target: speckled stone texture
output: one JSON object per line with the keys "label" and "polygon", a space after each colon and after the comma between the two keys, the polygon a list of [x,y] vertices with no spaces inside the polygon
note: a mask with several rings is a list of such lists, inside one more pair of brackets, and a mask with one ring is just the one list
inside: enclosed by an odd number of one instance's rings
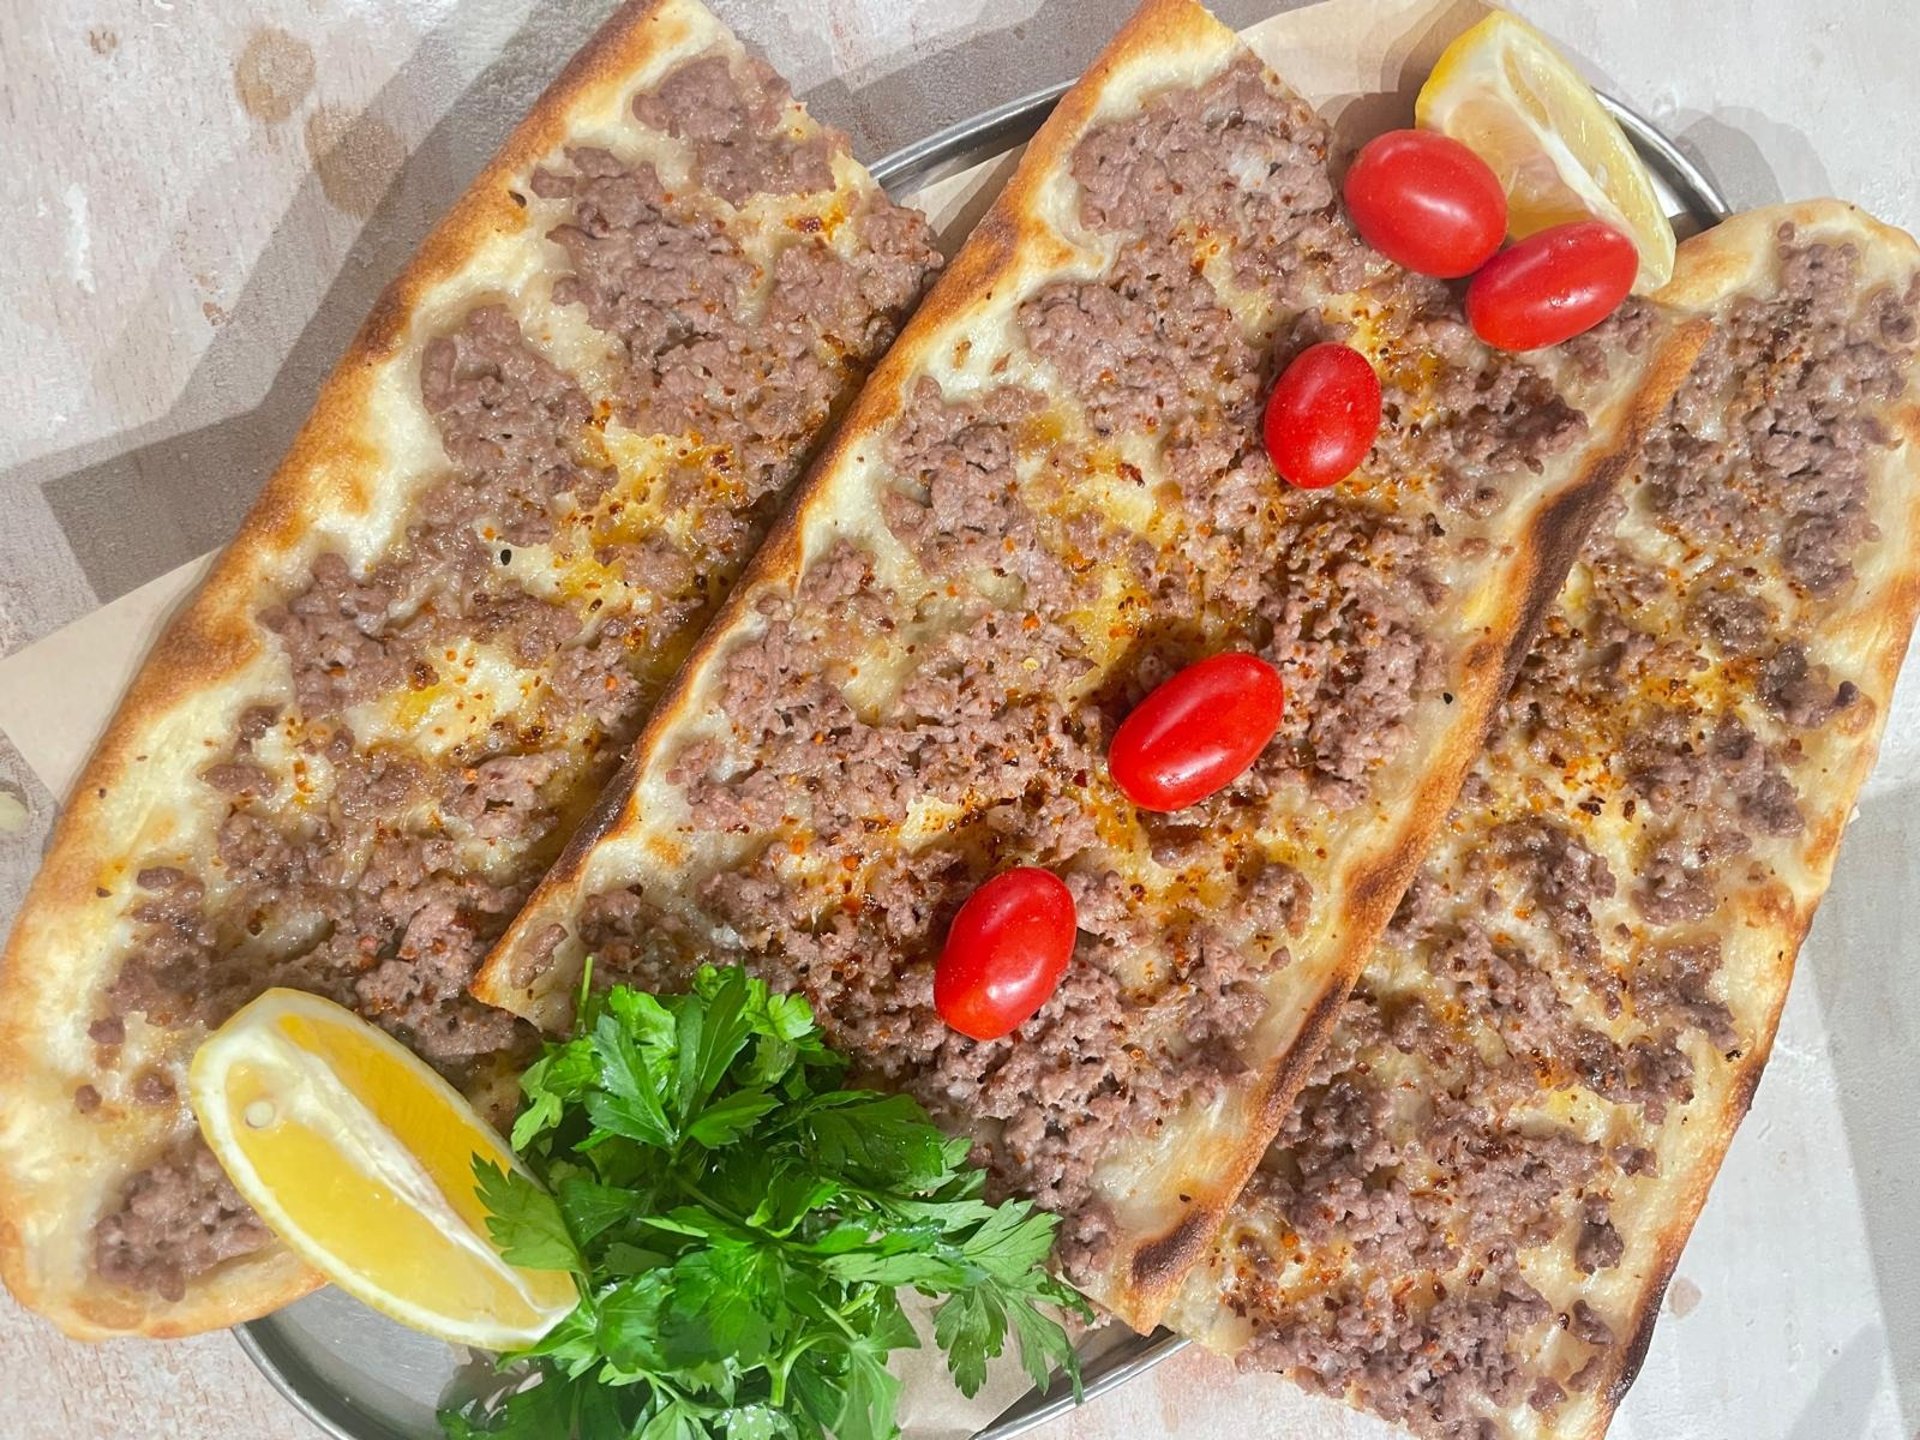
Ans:
{"label": "speckled stone texture", "polygon": [[[231,530],[376,293],[609,4],[604,0],[273,0],[198,6],[154,0],[38,0],[0,6],[0,194],[0,654],[12,652],[220,542]],[[1687,1251],[1644,1371],[1612,1430],[1617,1440],[1733,1435],[1758,1440],[1908,1440],[1920,1431],[1920,1245],[1913,1240],[1911,1178],[1920,1174],[1920,988],[1908,983],[1920,893],[1920,683],[1912,675],[1810,943],[1766,1080]],[[1911,80],[1920,13],[1910,0],[1515,1],[1597,79],[1664,125],[1742,207],[1830,192],[1911,229],[1920,224],[1920,95]],[[790,77],[818,115],[849,130],[865,160],[988,106],[1076,74],[1131,8],[1119,0],[714,0],[721,15]],[[142,1435],[288,1437],[312,1435],[222,1335],[170,1346],[77,1347],[0,1298],[0,1436],[16,1440]],[[1219,1362],[1191,1353],[1041,1434],[1095,1439],[1377,1437],[1394,1433],[1270,1379],[1236,1378]],[[0,929],[10,922],[55,814],[51,797],[0,735]],[[1219,14],[1242,27],[1288,5],[1283,0],[1220,0]]]}

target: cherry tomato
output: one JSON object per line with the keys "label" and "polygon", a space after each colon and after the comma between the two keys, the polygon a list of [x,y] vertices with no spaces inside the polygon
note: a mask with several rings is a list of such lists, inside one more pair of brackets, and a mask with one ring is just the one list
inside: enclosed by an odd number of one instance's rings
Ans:
{"label": "cherry tomato", "polygon": [[1185,668],[1152,691],[1118,726],[1109,748],[1108,768],[1119,788],[1140,808],[1161,813],[1192,805],[1225,787],[1252,764],[1277,731],[1283,708],[1283,684],[1276,669],[1252,654],[1229,652],[1216,655]]}
{"label": "cherry tomato", "polygon": [[1024,867],[1003,872],[984,883],[965,901],[953,920],[933,977],[936,1010],[950,1027],[979,1041],[1006,1036],[1037,1012],[1058,986],[1071,957],[1076,938],[1076,913],[1071,893],[1060,879],[1045,869]]}
{"label": "cherry tomato", "polygon": [[1635,246],[1625,235],[1601,222],[1588,220],[1552,227],[1520,241],[1488,262],[1471,280],[1465,298],[1465,313],[1474,330],[1489,346],[1520,352],[1558,344],[1590,329],[1611,314],[1628,295],[1640,264]]}
{"label": "cherry tomato", "polygon": [[1265,410],[1264,437],[1269,456],[1282,479],[1299,488],[1323,488],[1345,478],[1363,461],[1378,433],[1381,416],[1381,386],[1371,363],[1355,349],[1337,342],[1322,342],[1306,349],[1290,363],[1275,385]]}
{"label": "cherry tomato", "polygon": [[1418,273],[1451,279],[1473,273],[1498,250],[1507,228],[1508,206],[1501,184],[1487,163],[1460,141],[1433,131],[1399,130],[1379,135],[1362,148],[1347,173],[1343,192],[1348,212],[1362,237],[1386,257]]}

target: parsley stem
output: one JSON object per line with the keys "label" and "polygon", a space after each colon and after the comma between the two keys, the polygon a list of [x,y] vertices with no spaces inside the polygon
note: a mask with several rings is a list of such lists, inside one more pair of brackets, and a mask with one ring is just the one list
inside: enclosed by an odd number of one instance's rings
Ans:
{"label": "parsley stem", "polygon": [[690,1404],[689,1397],[681,1390],[654,1372],[648,1371],[645,1374],[646,1383],[651,1387],[668,1395],[673,1400]]}
{"label": "parsley stem", "polygon": [[683,1172],[676,1172],[673,1177],[675,1186],[686,1197],[694,1200],[722,1218],[744,1229],[758,1230],[744,1218],[731,1209],[718,1203],[710,1198]]}
{"label": "parsley stem", "polygon": [[816,1335],[803,1337],[775,1362],[768,1363],[766,1367],[770,1383],[770,1403],[777,1407],[783,1406],[791,1369],[804,1353],[819,1343],[820,1337]]}
{"label": "parsley stem", "polygon": [[[862,1337],[847,1321],[842,1310],[823,1305],[822,1309],[846,1335],[857,1341]],[[861,1302],[864,1297],[857,1295],[848,1304],[848,1308],[852,1308]]]}

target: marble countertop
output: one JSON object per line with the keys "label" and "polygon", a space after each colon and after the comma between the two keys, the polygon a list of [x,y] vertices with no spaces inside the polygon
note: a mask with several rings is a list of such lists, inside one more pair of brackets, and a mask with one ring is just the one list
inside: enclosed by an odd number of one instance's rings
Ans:
{"label": "marble countertop", "polygon": [[[610,3],[537,0],[35,0],[0,6],[0,472],[0,654],[12,652],[223,541],[286,443],[373,297]],[[1903,761],[1870,791],[1804,959],[1767,1080],[1681,1266],[1644,1372],[1613,1430],[1616,1440],[1735,1434],[1753,1440],[1909,1440],[1920,1432],[1920,1259],[1910,1182],[1920,1171],[1920,988],[1899,983],[1915,952],[1893,901],[1920,893],[1920,796]],[[1680,3],[1515,0],[1610,89],[1660,122],[1740,206],[1831,193],[1920,230],[1919,8],[1909,0],[1690,0]],[[712,0],[867,160],[984,108],[1078,73],[1129,10],[1129,0]],[[308,1440],[316,1433],[276,1396],[225,1334],[165,1345],[76,1346],[0,1297],[0,1438],[33,1440],[164,1435]],[[1191,1352],[1044,1432],[1060,1437],[1375,1437],[1397,1433],[1266,1379],[1235,1379],[1221,1363]],[[0,734],[0,932],[11,922],[57,807]],[[1222,18],[1246,26],[1290,0],[1220,0]]]}

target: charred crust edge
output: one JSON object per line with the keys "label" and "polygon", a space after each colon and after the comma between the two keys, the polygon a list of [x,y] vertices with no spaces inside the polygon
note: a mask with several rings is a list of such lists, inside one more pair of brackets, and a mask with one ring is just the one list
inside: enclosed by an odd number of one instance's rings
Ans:
{"label": "charred crust edge", "polygon": [[[1257,1146],[1241,1146],[1226,1193],[1195,1204],[1170,1230],[1137,1247],[1128,1266],[1134,1312],[1122,1316],[1138,1328],[1147,1321],[1157,1322],[1174,1289],[1211,1246],[1244,1183],[1264,1153],[1268,1141],[1263,1139]],[[1351,976],[1346,976],[1322,993],[1304,1019],[1297,1038],[1263,1088],[1256,1109],[1260,1135],[1270,1135],[1284,1118],[1284,1113],[1328,1038],[1351,985]]]}

